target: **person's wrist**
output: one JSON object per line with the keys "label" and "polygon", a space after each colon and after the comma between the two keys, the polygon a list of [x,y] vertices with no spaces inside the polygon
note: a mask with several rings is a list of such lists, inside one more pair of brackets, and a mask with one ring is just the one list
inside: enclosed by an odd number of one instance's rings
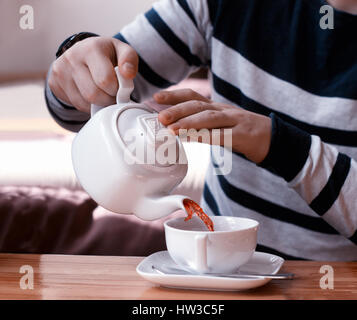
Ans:
{"label": "person's wrist", "polygon": [[261,163],[265,159],[269,152],[271,146],[272,134],[272,122],[270,117],[266,117],[265,115],[264,120],[265,120],[264,133],[262,137],[262,142],[260,145],[260,149],[259,156],[256,162],[257,164]]}
{"label": "person's wrist", "polygon": [[264,161],[268,154],[270,149],[272,136],[272,123],[271,118],[261,115],[257,115],[257,119],[253,119],[253,123],[255,127],[247,132],[247,136],[244,140],[245,147],[243,153],[246,158],[258,164]]}
{"label": "person's wrist", "polygon": [[91,37],[98,37],[99,35],[94,33],[88,32],[81,32],[73,35],[64,40],[59,47],[56,53],[56,58],[58,58],[65,52],[78,42]]}

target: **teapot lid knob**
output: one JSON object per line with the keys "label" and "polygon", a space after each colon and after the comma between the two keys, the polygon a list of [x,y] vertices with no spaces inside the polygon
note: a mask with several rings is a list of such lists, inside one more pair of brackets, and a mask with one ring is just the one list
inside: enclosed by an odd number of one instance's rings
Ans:
{"label": "teapot lid knob", "polygon": [[[119,86],[119,88],[116,97],[116,103],[118,104],[129,103],[131,94],[134,89],[134,83],[132,79],[127,79],[123,77],[120,73],[118,66],[116,68],[115,66],[115,71],[117,78]],[[98,111],[104,107],[100,106],[99,106],[92,104],[91,107],[91,116],[95,116],[93,115]]]}
{"label": "teapot lid knob", "polygon": [[117,104],[126,103],[130,102],[130,98],[131,94],[134,89],[134,84],[132,79],[128,79],[123,77],[120,73],[118,66],[115,69],[119,85],[119,87],[116,98],[116,102]]}

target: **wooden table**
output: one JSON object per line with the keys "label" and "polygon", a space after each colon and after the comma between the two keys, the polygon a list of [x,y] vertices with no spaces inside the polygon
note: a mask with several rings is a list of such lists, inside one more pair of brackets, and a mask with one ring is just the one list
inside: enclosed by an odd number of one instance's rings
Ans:
{"label": "wooden table", "polygon": [[[215,300],[226,299],[322,299],[357,299],[357,262],[320,262],[286,261],[281,272],[292,272],[297,275],[297,279],[291,280],[273,280],[265,286],[250,290],[238,292],[220,292],[170,289],[159,287],[143,279],[136,273],[135,268],[143,258],[139,257],[81,256],[57,255],[11,254],[0,254],[0,299],[128,299],[132,300],[201,299]],[[331,265],[334,270],[334,289],[320,289],[320,280],[323,275],[319,272],[322,265]],[[34,271],[34,289],[20,289],[20,278],[25,275],[19,272],[22,265],[30,265]]]}

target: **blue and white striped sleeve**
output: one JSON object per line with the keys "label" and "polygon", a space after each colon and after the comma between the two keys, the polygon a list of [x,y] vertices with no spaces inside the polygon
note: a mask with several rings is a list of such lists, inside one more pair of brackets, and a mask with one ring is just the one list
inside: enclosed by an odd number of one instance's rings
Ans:
{"label": "blue and white striped sleeve", "polygon": [[[134,80],[135,88],[132,97],[137,101],[142,101],[149,98],[156,92],[179,82],[200,67],[209,64],[210,57],[208,40],[209,20],[209,11],[205,0],[162,0],[155,3],[151,9],[145,13],[139,15],[133,22],[126,26],[114,37],[127,43],[135,49],[139,56],[139,72]],[[78,131],[88,119],[88,115],[64,104],[55,97],[47,84],[45,93],[48,109],[55,120],[62,126],[73,131]]]}
{"label": "blue and white striped sleeve", "polygon": [[288,182],[288,186],[294,189],[309,205],[313,210],[340,233],[357,245],[357,161],[338,151],[336,147],[321,141],[318,136],[309,134],[295,127],[272,114],[273,135],[270,150],[266,159],[259,165],[281,176]]}

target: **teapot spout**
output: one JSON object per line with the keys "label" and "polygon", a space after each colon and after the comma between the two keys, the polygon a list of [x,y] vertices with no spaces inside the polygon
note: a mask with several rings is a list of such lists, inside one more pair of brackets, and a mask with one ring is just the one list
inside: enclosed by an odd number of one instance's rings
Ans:
{"label": "teapot spout", "polygon": [[183,200],[188,198],[187,196],[179,195],[169,195],[171,196],[155,197],[146,197],[142,199],[135,207],[134,214],[141,219],[149,221],[159,219],[164,217],[176,211],[182,209],[184,212],[185,210],[183,203]]}

